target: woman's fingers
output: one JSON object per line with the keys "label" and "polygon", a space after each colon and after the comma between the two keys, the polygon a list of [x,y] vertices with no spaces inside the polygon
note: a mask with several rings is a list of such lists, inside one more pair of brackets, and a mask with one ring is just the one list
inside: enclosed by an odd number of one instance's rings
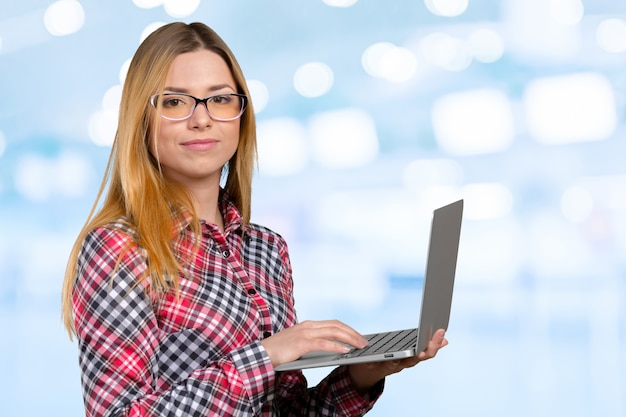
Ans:
{"label": "woman's fingers", "polygon": [[426,349],[418,355],[419,360],[426,360],[435,357],[439,350],[447,345],[448,343],[447,339],[445,339],[445,331],[442,329],[438,329],[435,333],[431,339]]}
{"label": "woman's fingers", "polygon": [[305,348],[310,348],[310,351],[317,350],[344,351],[346,345],[357,348],[361,348],[367,346],[367,340],[352,328],[341,322],[336,320],[331,320],[327,321],[305,321],[297,325],[292,328],[306,345]]}
{"label": "woman's fingers", "polygon": [[265,339],[261,342],[273,363],[276,366],[282,363],[294,360],[307,353],[315,351],[325,351],[339,353],[343,353],[349,350],[349,346],[360,348],[367,346],[367,340],[352,328],[337,320],[327,321],[304,321]]}

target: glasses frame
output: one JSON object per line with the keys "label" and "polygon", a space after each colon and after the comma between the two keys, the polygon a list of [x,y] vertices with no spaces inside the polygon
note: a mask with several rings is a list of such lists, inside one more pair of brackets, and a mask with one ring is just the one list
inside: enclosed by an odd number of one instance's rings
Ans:
{"label": "glasses frame", "polygon": [[[200,103],[204,104],[206,110],[211,119],[218,121],[230,121],[235,120],[241,117],[247,108],[248,98],[245,94],[231,93],[213,95],[203,98],[198,98],[190,94],[184,93],[164,92],[166,93],[152,95],[149,100],[150,104],[156,109],[158,108],[157,98],[161,96],[184,96],[193,99],[195,102],[190,112],[187,116],[180,118],[173,118],[165,116],[161,111],[160,116],[166,120],[175,121],[181,121],[189,119],[195,111],[198,104]],[[241,107],[240,111],[235,117],[225,118],[218,117],[212,114],[208,107],[208,101],[215,97],[219,97],[221,96],[235,96],[241,98]]]}

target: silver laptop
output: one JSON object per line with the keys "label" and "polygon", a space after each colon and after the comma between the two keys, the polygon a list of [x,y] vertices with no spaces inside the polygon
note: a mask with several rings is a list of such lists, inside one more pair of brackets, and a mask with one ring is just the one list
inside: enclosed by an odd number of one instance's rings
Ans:
{"label": "silver laptop", "polygon": [[372,334],[363,336],[370,342],[364,349],[353,349],[345,354],[326,352],[313,352],[303,356],[295,361],[282,364],[275,368],[278,371],[283,371],[319,367],[394,360],[415,356],[425,350],[435,331],[441,328],[447,329],[449,320],[458,252],[463,206],[463,199],[434,210],[432,222],[427,262],[425,275],[419,324],[417,328]]}

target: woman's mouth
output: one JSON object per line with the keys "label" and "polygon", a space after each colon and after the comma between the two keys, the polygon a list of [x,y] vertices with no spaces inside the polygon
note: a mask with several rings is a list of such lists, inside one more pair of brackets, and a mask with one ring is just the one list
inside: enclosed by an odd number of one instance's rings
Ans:
{"label": "woman's mouth", "polygon": [[218,141],[214,139],[196,139],[198,140],[193,140],[181,143],[187,149],[200,151],[212,149],[217,145]]}

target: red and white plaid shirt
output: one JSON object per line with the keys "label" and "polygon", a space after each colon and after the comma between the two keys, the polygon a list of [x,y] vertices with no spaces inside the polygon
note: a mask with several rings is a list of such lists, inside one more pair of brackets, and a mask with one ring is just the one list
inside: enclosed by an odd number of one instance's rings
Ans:
{"label": "red and white plaid shirt", "polygon": [[[309,389],[301,372],[276,373],[259,340],[298,322],[294,308],[291,267],[286,244],[282,237],[266,228],[251,223],[242,238],[240,213],[223,195],[219,203],[226,223],[224,234],[213,224],[202,223],[199,251],[186,267],[187,276],[181,275],[179,299],[172,293],[156,299],[148,294],[149,279],[136,286],[137,279],[147,268],[145,255],[135,244],[125,252],[134,232],[122,222],[92,230],[83,242],[77,265],[77,275],[72,295],[86,414],[91,417],[118,416],[283,416],[359,416],[369,411],[382,391],[382,382],[365,400],[353,389],[345,367],[337,368],[315,387]],[[189,227],[189,217],[182,216],[177,224],[178,236],[174,242],[175,251],[183,257],[191,253],[195,237]]]}

